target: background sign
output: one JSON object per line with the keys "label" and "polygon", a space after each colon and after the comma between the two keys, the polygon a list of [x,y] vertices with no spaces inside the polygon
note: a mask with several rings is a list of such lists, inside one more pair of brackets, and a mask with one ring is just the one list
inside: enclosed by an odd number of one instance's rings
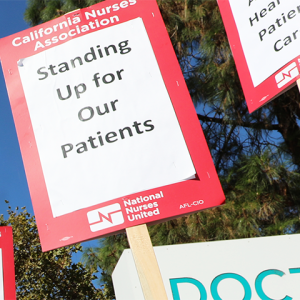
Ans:
{"label": "background sign", "polygon": [[[162,276],[167,294],[169,300],[242,300],[300,299],[300,288],[299,284],[300,274],[300,262],[299,255],[300,235],[281,236],[222,241],[154,247],[155,253]],[[115,292],[117,300],[140,300],[144,299],[131,251],[129,249],[124,251],[112,275]]]}
{"label": "background sign", "polygon": [[8,226],[1,226],[0,229],[0,300],[4,300],[8,299],[12,300],[16,298],[15,277],[14,256],[13,237],[12,228]]}
{"label": "background sign", "polygon": [[43,250],[48,250],[84,240],[117,232],[125,228],[145,223],[150,223],[218,205],[224,203],[224,196],[198,120],[183,77],[155,0],[132,0],[103,2],[85,9],[75,11],[57,19],[0,40],[2,64],[12,108]]}
{"label": "background sign", "polygon": [[294,0],[289,1],[251,0],[247,1],[231,0],[218,0],[221,13],[238,71],[250,113],[274,98],[279,94],[292,87],[300,76],[299,70],[300,60],[299,52],[300,42],[300,30],[299,26],[300,16],[300,9],[298,1]]}

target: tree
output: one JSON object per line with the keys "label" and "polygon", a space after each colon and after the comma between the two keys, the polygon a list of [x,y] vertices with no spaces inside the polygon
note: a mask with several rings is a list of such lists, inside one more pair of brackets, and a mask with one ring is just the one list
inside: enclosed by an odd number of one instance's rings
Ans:
{"label": "tree", "polygon": [[[172,43],[197,111],[199,120],[202,124],[209,147],[227,199],[226,205],[150,227],[149,229],[154,245],[193,242],[283,234],[299,232],[299,208],[300,128],[300,97],[297,88],[293,88],[275,99],[250,115],[247,108],[216,0],[157,0]],[[84,258],[91,271],[101,267],[104,280],[109,283],[109,276],[124,247],[128,247],[125,234],[100,240],[99,249],[86,249]],[[69,8],[84,7],[102,1],[74,0],[49,0],[39,4],[35,0],[31,0],[25,15],[28,22],[33,25],[49,20],[67,12]],[[34,11],[36,17],[30,17]]]}
{"label": "tree", "polygon": [[105,290],[95,288],[92,282],[97,277],[80,263],[76,263],[72,262],[72,254],[83,250],[80,244],[61,248],[43,253],[40,244],[35,219],[24,208],[18,213],[18,207],[14,213],[9,206],[8,212],[9,216],[6,221],[3,215],[0,215],[0,226],[12,226],[13,230],[15,268],[17,295],[18,299],[26,300],[47,299],[70,299],[74,300],[91,299],[107,299]]}

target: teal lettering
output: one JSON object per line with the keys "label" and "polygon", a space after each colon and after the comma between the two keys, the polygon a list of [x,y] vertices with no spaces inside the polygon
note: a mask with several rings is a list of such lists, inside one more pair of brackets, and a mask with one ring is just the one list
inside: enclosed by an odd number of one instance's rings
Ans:
{"label": "teal lettering", "polygon": [[219,295],[217,289],[218,285],[222,280],[230,278],[238,281],[242,284],[245,291],[245,295],[243,299],[241,300],[251,300],[252,292],[249,284],[245,278],[237,274],[233,273],[226,273],[216,277],[212,282],[211,287],[211,293],[214,300],[222,300],[222,299]]}
{"label": "teal lettering", "polygon": [[[264,293],[264,292],[262,288],[262,282],[264,278],[270,275],[276,275],[281,277],[286,274],[285,273],[279,270],[274,269],[272,270],[267,270],[260,273],[257,277],[255,281],[255,285],[256,291],[259,297],[263,300],[274,300],[270,298]],[[292,298],[288,296],[287,296],[280,300],[292,300]],[[293,272],[294,269],[289,269],[291,274]],[[291,270],[293,271],[291,272]]]}
{"label": "teal lettering", "polygon": [[207,300],[207,294],[205,288],[202,284],[202,283],[195,279],[191,278],[178,278],[174,279],[170,279],[170,283],[173,296],[173,299],[176,300],[180,300],[180,297],[178,289],[178,284],[183,283],[188,283],[192,284],[196,286],[200,292],[200,299],[198,300]]}

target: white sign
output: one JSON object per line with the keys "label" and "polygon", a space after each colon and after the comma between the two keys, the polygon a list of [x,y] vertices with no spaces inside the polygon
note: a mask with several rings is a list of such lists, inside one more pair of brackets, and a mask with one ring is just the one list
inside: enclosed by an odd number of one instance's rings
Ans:
{"label": "white sign", "polygon": [[249,0],[245,1],[237,0],[229,0],[239,34],[241,42],[254,86],[256,87],[287,63],[299,55],[300,39],[300,8],[299,1],[295,0],[290,0],[286,1],[280,0]]}
{"label": "white sign", "polygon": [[141,17],[89,34],[18,61],[19,69],[47,187],[53,215],[55,217],[117,198],[150,189],[171,184],[185,180],[196,173],[169,96],[164,83]]}
{"label": "white sign", "polygon": [[[300,244],[300,235],[287,235],[282,236],[246,239],[201,243],[154,247],[155,252],[167,294],[169,300],[269,300],[279,299],[292,300],[300,300],[300,260],[299,256]],[[112,275],[117,300],[143,300],[144,296],[140,285],[131,250],[125,250],[122,255]]]}

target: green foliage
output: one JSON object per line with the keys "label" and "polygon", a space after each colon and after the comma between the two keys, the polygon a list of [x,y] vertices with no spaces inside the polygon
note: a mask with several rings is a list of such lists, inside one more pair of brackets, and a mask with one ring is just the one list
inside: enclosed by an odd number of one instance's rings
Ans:
{"label": "green foliage", "polygon": [[8,212],[9,216],[6,221],[3,215],[0,216],[0,226],[12,226],[14,243],[16,283],[18,299],[26,300],[47,299],[68,299],[72,300],[95,299],[108,299],[105,295],[105,289],[101,290],[94,287],[91,281],[97,278],[92,272],[84,267],[82,263],[72,263],[72,254],[83,250],[81,245],[77,244],[72,246],[60,248],[55,250],[42,253],[39,240],[38,233],[34,217],[29,214],[23,207],[19,213],[17,209],[14,213],[9,206]]}
{"label": "green foliage", "polygon": [[111,274],[124,249],[129,248],[129,245],[125,234],[120,234],[112,236],[99,240],[99,247],[93,248],[85,248],[83,255],[83,261],[85,265],[89,268],[91,272],[95,272],[100,271],[101,275],[100,284],[105,283],[107,288],[106,293],[107,291],[106,298],[110,300],[114,299],[114,290],[113,290]]}
{"label": "green foliage", "polygon": [[24,15],[25,20],[32,26],[34,26],[51,20],[61,16],[71,11],[82,8],[104,1],[105,0],[46,0],[29,0],[27,8]]}

